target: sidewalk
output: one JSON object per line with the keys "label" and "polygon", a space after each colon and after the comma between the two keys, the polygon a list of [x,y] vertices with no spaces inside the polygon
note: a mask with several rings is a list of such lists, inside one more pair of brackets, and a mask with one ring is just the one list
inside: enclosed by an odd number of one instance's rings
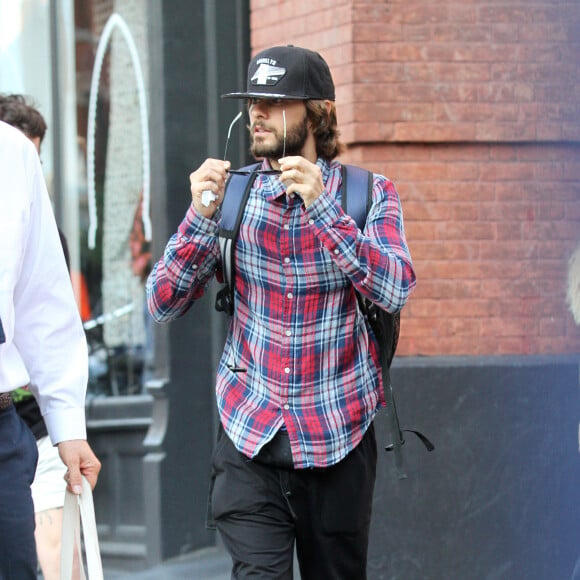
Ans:
{"label": "sidewalk", "polygon": [[[223,548],[207,548],[165,562],[158,566],[139,572],[119,571],[104,569],[104,580],[231,580],[231,559]],[[294,580],[301,580],[296,555],[294,561]]]}
{"label": "sidewalk", "polygon": [[191,580],[195,579],[204,580],[230,580],[231,574],[231,559],[223,549],[215,548],[208,548],[167,561],[158,566],[143,571],[135,572],[119,571],[104,569],[104,580]]}

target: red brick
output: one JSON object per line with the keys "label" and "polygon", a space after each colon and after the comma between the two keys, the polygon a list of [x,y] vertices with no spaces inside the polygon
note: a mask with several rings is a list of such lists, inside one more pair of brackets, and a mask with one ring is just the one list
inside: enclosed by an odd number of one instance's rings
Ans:
{"label": "red brick", "polygon": [[536,139],[546,142],[547,141],[561,141],[565,139],[565,133],[563,125],[559,123],[557,124],[551,123],[553,124],[543,124],[538,126],[536,132]]}
{"label": "red brick", "polygon": [[387,103],[365,103],[355,107],[355,116],[356,120],[361,122],[384,121],[389,122],[399,120],[417,122],[433,120],[433,106],[429,103],[385,104]]}
{"label": "red brick", "polygon": [[[564,204],[555,204],[555,207],[558,208],[562,207],[564,211],[564,216],[566,220],[575,221],[580,222],[580,197],[576,202]],[[548,204],[549,212],[552,208],[552,204]],[[580,230],[580,223],[579,224],[579,232]]]}
{"label": "red brick", "polygon": [[478,205],[472,203],[470,204],[455,204],[452,209],[450,221],[454,222],[463,221],[470,221],[472,222],[480,218],[480,211]]}
{"label": "red brick", "polygon": [[517,121],[522,108],[516,104],[496,102],[494,103],[481,103],[477,104],[461,103],[452,103],[436,104],[434,108],[434,120],[439,122],[444,121],[453,121],[473,122],[494,120],[500,122]]}
{"label": "red brick", "polygon": [[580,142],[580,125],[576,124],[572,125],[568,125],[564,124],[562,127],[561,139],[565,141]]}
{"label": "red brick", "polygon": [[424,300],[410,300],[408,304],[405,308],[405,316],[415,318],[438,317],[441,315],[444,307],[444,302],[440,300],[430,299]]}
{"label": "red brick", "polygon": [[525,125],[518,123],[506,123],[482,122],[477,124],[475,132],[475,136],[474,140],[479,141],[503,142],[506,141],[533,141],[536,136],[536,129],[533,124]]}
{"label": "red brick", "polygon": [[428,299],[438,299],[445,298],[456,295],[456,289],[458,284],[461,284],[454,280],[443,280],[419,278],[420,283],[417,285],[416,289],[412,295],[409,304],[414,303],[419,300],[424,296],[428,297]]}
{"label": "red brick", "polygon": [[[478,100],[482,102],[494,103],[509,102],[511,103],[517,101],[516,94],[516,88],[515,84],[507,85],[505,83],[491,82],[478,86],[477,93]],[[533,87],[530,86],[530,94],[529,99],[533,98]]]}
{"label": "red brick", "polygon": [[484,144],[469,145],[463,144],[459,146],[451,144],[444,144],[436,148],[432,147],[431,148],[434,152],[434,157],[441,161],[456,163],[459,161],[477,161],[475,162],[488,161],[490,158],[490,149],[488,145]]}
{"label": "red brick", "polygon": [[536,244],[523,243],[519,240],[503,241],[500,248],[495,240],[493,241],[482,241],[479,246],[480,252],[480,258],[483,260],[496,260],[502,262],[506,262],[519,261],[523,262],[538,258],[538,250]]}
{"label": "red brick", "polygon": [[504,22],[508,23],[521,22],[529,22],[533,20],[532,10],[525,6],[504,6],[500,5],[486,6],[483,5],[478,8],[476,17],[478,22],[483,23],[491,23]]}
{"label": "red brick", "polygon": [[476,280],[462,280],[457,283],[455,290],[455,298],[460,299],[473,298],[477,297],[478,298],[482,297],[480,281]]}
{"label": "red brick", "polygon": [[499,222],[510,221],[534,221],[536,218],[536,213],[533,206],[527,203],[484,203],[480,205],[480,215],[482,220],[487,221]]}
{"label": "red brick", "polygon": [[406,233],[409,240],[432,240],[436,239],[437,224],[433,222],[416,222],[410,220],[406,222],[405,227]]}
{"label": "red brick", "polygon": [[531,239],[548,240],[578,240],[580,233],[577,222],[536,222],[532,223],[524,223],[522,232],[524,239],[531,240]]}
{"label": "red brick", "polygon": [[414,123],[409,122],[405,123],[396,123],[393,136],[395,140],[400,141],[436,142],[463,141],[471,141],[475,140],[476,134],[476,126],[472,123]]}
{"label": "red brick", "polygon": [[565,335],[566,324],[564,318],[559,318],[552,317],[548,318],[540,318],[539,323],[539,337],[553,337],[557,338]]}
{"label": "red brick", "polygon": [[496,231],[495,224],[491,223],[470,222],[456,222],[458,223],[439,224],[440,238],[442,239],[455,240],[459,241],[466,240],[487,240],[494,239]]}
{"label": "red brick", "polygon": [[523,239],[523,230],[521,222],[506,222],[496,224],[496,229],[497,241],[502,244],[507,241],[514,240],[519,240]]}
{"label": "red brick", "polygon": [[508,336],[532,336],[537,335],[539,323],[535,317],[514,319],[507,319],[503,317],[501,318],[487,318],[482,326],[481,331],[481,336],[491,336],[495,337]]}
{"label": "red brick", "polygon": [[428,203],[407,202],[405,205],[404,212],[408,219],[423,221],[435,221],[439,222],[444,221],[448,221],[451,217],[454,206],[447,203]]}
{"label": "red brick", "polygon": [[[569,208],[564,203],[558,202],[547,202],[538,204],[537,209],[537,220],[561,220],[566,218],[569,219],[580,219],[580,203],[572,205],[571,203]],[[575,216],[573,210],[574,207],[578,210]],[[579,232],[580,230],[580,223],[579,225]]]}
{"label": "red brick", "polygon": [[399,356],[556,354],[580,352],[580,329],[574,323],[565,303],[567,259],[580,240],[580,17],[577,2],[534,0],[439,2],[420,0],[309,2],[303,0],[271,2],[251,0],[253,50],[275,43],[301,43],[321,52],[330,63],[337,88],[340,128],[348,150],[341,158],[389,176],[396,185],[403,204],[407,236],[419,282],[404,312]]}
{"label": "red brick", "polygon": [[474,318],[485,319],[491,316],[498,315],[499,304],[491,300],[479,298],[480,299],[473,299],[455,300],[447,301],[444,306],[443,312],[446,317],[450,317],[454,319],[469,319]]}
{"label": "red brick", "polygon": [[[571,240],[565,241],[558,240],[554,241],[543,241],[543,243],[538,245],[538,259],[563,259],[567,262],[576,246],[576,240]],[[580,234],[578,239],[580,242]],[[580,230],[580,223],[579,225],[579,232]]]}
{"label": "red brick", "polygon": [[495,188],[494,184],[469,181],[461,182],[450,181],[438,184],[438,199],[443,200],[466,201],[478,201],[491,200],[495,199]]}
{"label": "red brick", "polygon": [[423,260],[474,260],[479,258],[480,251],[478,243],[472,242],[465,242],[461,244],[451,243],[435,243],[432,241],[425,241],[413,239],[410,245],[411,254],[416,264]]}
{"label": "red brick", "polygon": [[516,182],[506,183],[495,183],[495,190],[497,201],[516,200],[531,200],[543,201],[547,199],[569,202],[573,202],[577,200],[580,192],[580,183],[568,183],[552,181],[548,189],[545,183]]}

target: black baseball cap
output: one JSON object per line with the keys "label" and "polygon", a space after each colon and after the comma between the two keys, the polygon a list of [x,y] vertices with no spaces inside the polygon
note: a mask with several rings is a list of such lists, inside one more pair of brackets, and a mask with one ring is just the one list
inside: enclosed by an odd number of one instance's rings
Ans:
{"label": "black baseball cap", "polygon": [[243,99],[249,98],[302,100],[335,100],[335,88],[329,68],[324,59],[316,52],[303,48],[290,45],[268,48],[255,55],[248,66],[247,83],[247,92],[235,92],[222,95],[222,97]]}

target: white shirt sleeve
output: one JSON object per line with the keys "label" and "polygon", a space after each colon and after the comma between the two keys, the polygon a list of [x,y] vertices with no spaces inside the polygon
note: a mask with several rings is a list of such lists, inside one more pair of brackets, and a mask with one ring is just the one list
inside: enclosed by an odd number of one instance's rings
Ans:
{"label": "white shirt sleeve", "polygon": [[29,384],[38,402],[53,444],[69,439],[86,439],[85,400],[88,371],[87,345],[50,202],[38,157],[32,144],[16,130],[0,122],[0,238],[0,316],[7,341],[0,346],[0,391],[6,391]]}

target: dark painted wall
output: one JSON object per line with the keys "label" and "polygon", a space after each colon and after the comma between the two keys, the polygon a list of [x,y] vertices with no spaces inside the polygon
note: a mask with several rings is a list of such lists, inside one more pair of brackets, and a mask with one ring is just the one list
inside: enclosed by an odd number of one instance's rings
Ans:
{"label": "dark painted wall", "polygon": [[[187,0],[153,0],[148,4],[149,14],[151,113],[153,251],[155,260],[160,257],[166,242],[184,216],[190,202],[189,175],[209,156],[221,158],[228,125],[241,104],[234,101],[222,101],[218,95],[239,87],[244,83],[249,56],[248,27],[249,9],[247,1],[223,0],[218,3],[214,1],[194,2]],[[212,544],[216,539],[204,527],[210,458],[216,431],[214,381],[216,363],[223,343],[223,321],[213,310],[213,288],[209,295],[180,320],[164,326],[156,325],[156,377],[168,380],[163,389],[168,401],[168,423],[162,446],[163,455],[159,488],[161,499],[159,524],[163,559]],[[245,161],[244,130],[241,124],[241,131],[232,142],[228,156],[237,164]]]}
{"label": "dark painted wall", "polygon": [[[380,455],[369,559],[369,579],[434,580],[569,580],[580,554],[580,484],[578,359],[557,357],[487,358],[472,359],[409,359],[396,361],[392,375],[402,426],[418,427],[434,441],[437,450],[428,454],[415,437],[409,436],[404,447],[408,479],[398,481],[390,454]],[[387,440],[384,418],[377,418],[378,444]]]}

